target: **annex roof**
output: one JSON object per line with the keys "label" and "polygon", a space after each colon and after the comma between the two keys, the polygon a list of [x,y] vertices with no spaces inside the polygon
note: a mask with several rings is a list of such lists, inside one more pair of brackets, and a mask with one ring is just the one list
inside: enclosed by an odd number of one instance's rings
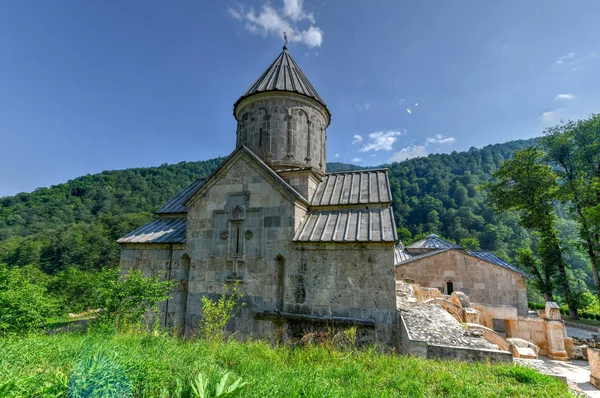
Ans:
{"label": "annex roof", "polygon": [[247,90],[241,96],[234,105],[234,110],[243,99],[255,94],[264,92],[283,91],[297,93],[317,101],[327,109],[326,105],[300,68],[296,63],[289,53],[285,45],[283,50],[277,58],[273,62]]}
{"label": "annex roof", "polygon": [[175,218],[158,218],[146,224],[123,237],[117,240],[117,243],[185,243],[186,235],[186,218],[180,217]]}
{"label": "annex roof", "polygon": [[460,253],[464,253],[471,256],[520,274],[528,279],[531,276],[500,258],[493,253],[488,251],[483,251],[465,250],[461,248],[443,248],[439,250],[435,250],[421,254],[412,254],[408,252],[404,248],[397,245],[394,250],[394,257],[395,261],[393,265],[398,266],[406,264],[443,253],[444,253],[450,250],[455,250]]}
{"label": "annex roof", "polygon": [[397,265],[404,261],[405,261],[413,257],[415,256],[411,254],[406,250],[406,249],[404,245],[401,241],[398,241],[398,242],[394,249],[394,264]]}
{"label": "annex roof", "polygon": [[513,271],[521,274],[527,277],[530,277],[530,275],[524,272],[500,258],[493,253],[488,251],[482,251],[466,250],[466,253],[470,255],[491,263]]}
{"label": "annex roof", "polygon": [[430,234],[425,238],[414,243],[406,247],[410,252],[410,249],[445,249],[449,248],[462,249],[462,247],[458,245],[445,240],[434,234]]}
{"label": "annex roof", "polygon": [[297,242],[395,242],[397,238],[395,224],[391,207],[385,208],[357,209],[322,210],[310,211],[306,216],[296,235],[293,240]]}
{"label": "annex roof", "polygon": [[186,213],[186,207],[184,204],[193,194],[197,192],[199,188],[203,185],[206,180],[204,177],[193,182],[173,198],[166,203],[154,213],[159,214]]}
{"label": "annex roof", "polygon": [[390,203],[392,199],[387,169],[378,169],[374,170],[367,170],[333,173],[329,173],[324,176],[322,181],[317,187],[310,202],[310,206],[326,206],[381,203]]}

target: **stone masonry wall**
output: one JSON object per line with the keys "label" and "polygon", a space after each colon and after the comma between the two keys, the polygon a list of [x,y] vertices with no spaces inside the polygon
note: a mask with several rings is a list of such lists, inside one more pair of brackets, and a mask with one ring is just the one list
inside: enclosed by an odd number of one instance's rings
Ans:
{"label": "stone masonry wall", "polygon": [[[202,315],[201,296],[215,298],[224,293],[223,284],[239,281],[239,292],[244,295],[245,305],[237,317],[229,324],[232,330],[244,329],[242,334],[267,336],[272,333],[272,322],[253,320],[253,314],[257,311],[273,311],[282,307],[282,293],[278,288],[284,272],[278,258],[290,258],[292,251],[292,241],[297,217],[301,217],[306,213],[287,197],[269,180],[269,176],[248,158],[241,156],[229,163],[214,184],[202,196],[189,203],[187,227],[187,252],[190,258],[189,288],[186,325],[190,328],[197,328]],[[243,213],[235,214],[238,205]]]}
{"label": "stone masonry wall", "polygon": [[393,250],[389,245],[357,244],[346,244],[340,245],[298,245],[286,273],[285,311],[322,316],[338,316],[373,320],[377,323],[375,340],[392,344],[395,340],[397,317],[395,298],[395,285],[393,273]]}
{"label": "stone masonry wall", "polygon": [[162,280],[176,280],[177,284],[171,293],[172,298],[166,302],[160,303],[159,308],[161,312],[160,325],[167,327],[174,327],[183,332],[185,325],[184,313],[187,304],[189,261],[189,257],[185,254],[184,245],[180,244],[171,245],[161,244],[131,244],[122,246],[120,259],[121,273],[126,273],[132,270],[141,270],[146,276],[159,275]]}
{"label": "stone masonry wall", "polygon": [[438,288],[445,293],[448,280],[453,282],[454,291],[461,291],[470,297],[471,301],[491,305],[508,305],[516,307],[519,314],[527,314],[527,298],[525,282],[524,278],[516,273],[473,257],[455,250],[450,250],[445,252],[413,261],[396,267],[396,278],[400,280],[408,278],[413,280],[422,286]]}
{"label": "stone masonry wall", "polygon": [[310,166],[324,173],[326,161],[326,133],[327,121],[318,104],[310,107],[307,102],[296,99],[289,95],[274,95],[251,103],[239,112],[237,135],[237,145],[244,145],[269,164],[277,165]]}

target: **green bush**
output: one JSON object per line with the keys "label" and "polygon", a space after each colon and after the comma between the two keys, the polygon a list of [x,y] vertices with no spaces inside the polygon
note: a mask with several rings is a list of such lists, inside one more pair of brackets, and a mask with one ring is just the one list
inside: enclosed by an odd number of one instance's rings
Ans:
{"label": "green bush", "polygon": [[56,301],[46,295],[46,289],[43,283],[35,283],[36,273],[27,268],[18,268],[14,267],[8,268],[6,265],[0,264],[0,334],[30,332],[39,329],[47,319],[57,313]]}
{"label": "green bush", "polygon": [[123,326],[142,323],[147,313],[158,313],[158,303],[170,298],[169,292],[175,285],[176,281],[160,281],[158,274],[147,278],[140,270],[133,270],[122,276],[116,277],[119,270],[111,270],[103,273],[102,289],[98,291],[103,308],[98,317],[98,321],[112,324],[118,328]]}
{"label": "green bush", "polygon": [[237,292],[237,283],[229,289],[225,284],[224,291],[230,290],[230,294],[222,294],[216,302],[205,296],[201,297],[202,307],[202,317],[199,323],[201,336],[209,340],[223,340],[225,336],[225,326],[246,303],[241,302],[242,295]]}
{"label": "green bush", "polygon": [[529,302],[528,305],[530,309],[534,310],[545,309],[545,304],[537,303],[533,302]]}
{"label": "green bush", "polygon": [[56,298],[63,313],[80,313],[85,311],[102,307],[103,303],[101,302],[103,285],[110,279],[117,279],[118,275],[116,271],[111,270],[107,270],[99,272],[93,271],[83,271],[69,266],[68,268],[52,276],[47,286],[49,294]]}

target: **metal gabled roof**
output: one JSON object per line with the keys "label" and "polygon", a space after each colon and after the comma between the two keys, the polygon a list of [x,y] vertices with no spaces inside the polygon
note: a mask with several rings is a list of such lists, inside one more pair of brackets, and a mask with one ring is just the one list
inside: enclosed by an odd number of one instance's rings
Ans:
{"label": "metal gabled roof", "polygon": [[385,208],[355,209],[342,209],[322,211],[310,211],[306,216],[293,241],[298,242],[395,242],[397,238],[395,224],[391,207]]}
{"label": "metal gabled roof", "polygon": [[186,218],[180,217],[175,218],[158,218],[146,224],[123,237],[117,240],[117,243],[185,243],[186,235]]}
{"label": "metal gabled roof", "polygon": [[410,252],[410,249],[446,249],[450,248],[457,249],[462,249],[462,247],[458,245],[445,240],[434,234],[430,234],[425,238],[410,245],[406,247]]}
{"label": "metal gabled roof", "polygon": [[465,250],[466,253],[477,258],[502,267],[521,274],[527,277],[530,277],[530,275],[522,271],[516,267],[508,263],[497,256],[493,253],[488,251]]}
{"label": "metal gabled roof", "polygon": [[200,178],[189,185],[183,190],[173,198],[166,203],[154,213],[159,214],[185,213],[187,211],[186,208],[185,203],[193,194],[197,192],[199,188],[203,185],[206,179],[204,178]]}
{"label": "metal gabled roof", "polygon": [[327,173],[317,187],[311,200],[311,206],[331,206],[357,204],[390,203],[392,201],[389,181],[387,170],[383,169],[333,173]]}
{"label": "metal gabled roof", "polygon": [[327,109],[326,105],[300,68],[293,59],[289,53],[285,45],[283,51],[273,62],[234,104],[234,110],[243,99],[255,94],[265,92],[283,91],[296,93],[310,98],[317,101]]}
{"label": "metal gabled roof", "polygon": [[394,265],[398,265],[403,262],[415,256],[415,255],[410,254],[406,249],[404,245],[401,241],[398,241],[398,242],[394,249]]}

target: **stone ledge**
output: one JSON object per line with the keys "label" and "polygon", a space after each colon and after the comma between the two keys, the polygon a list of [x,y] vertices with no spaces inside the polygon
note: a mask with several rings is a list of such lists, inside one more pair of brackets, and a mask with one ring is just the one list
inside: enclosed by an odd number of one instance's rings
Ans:
{"label": "stone ledge", "polygon": [[257,312],[253,315],[255,319],[264,320],[277,320],[284,321],[289,320],[331,325],[342,326],[359,326],[373,328],[377,327],[375,321],[371,319],[367,319],[344,317],[338,317],[332,316],[328,317],[284,312],[264,311],[262,312]]}

